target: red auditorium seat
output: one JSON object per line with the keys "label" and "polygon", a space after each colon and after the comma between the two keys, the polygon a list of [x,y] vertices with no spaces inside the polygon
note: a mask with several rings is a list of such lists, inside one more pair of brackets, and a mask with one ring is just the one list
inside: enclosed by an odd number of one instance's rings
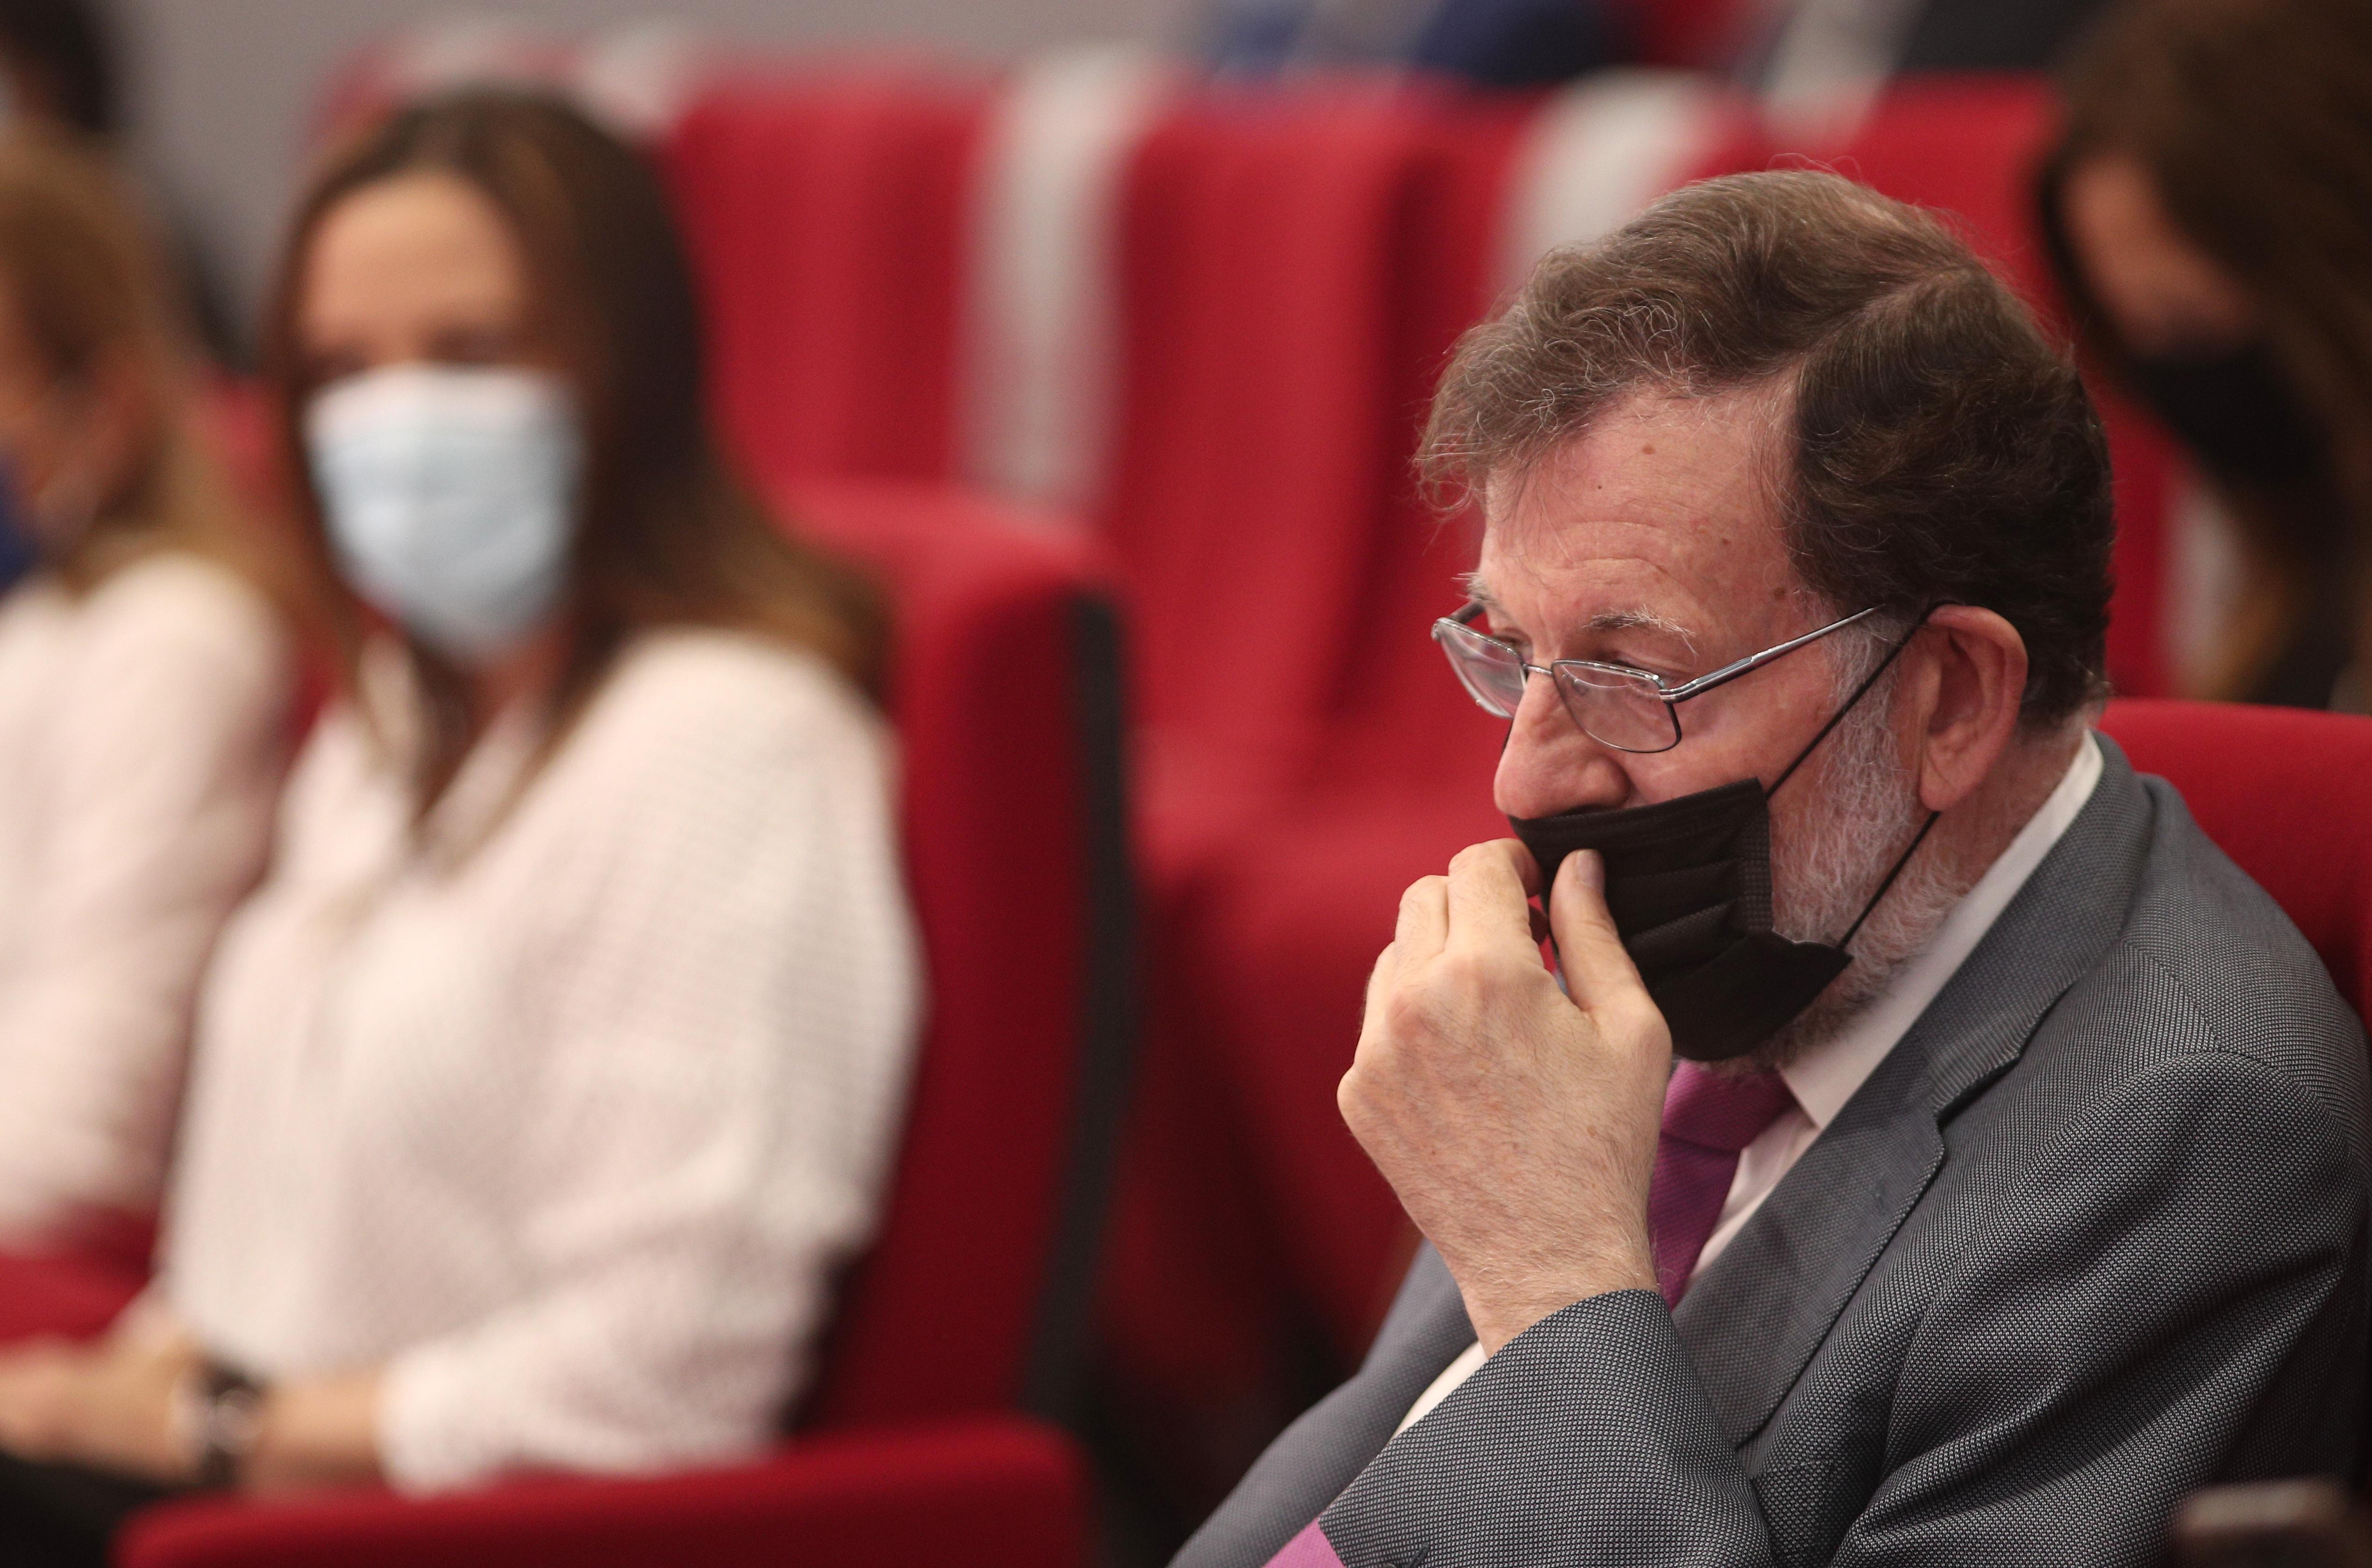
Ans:
{"label": "red auditorium seat", "polygon": [[1113,493],[1101,525],[1123,575],[1140,704],[1138,767],[1148,869],[1158,889],[1231,831],[1299,767],[1349,659],[1345,633],[1372,537],[1405,461],[1405,411],[1390,403],[1403,218],[1421,165],[1424,120],[1406,97],[1368,82],[1284,92],[1215,89],[1182,100],[1147,136],[1129,177],[1122,242],[1123,389]]}
{"label": "red auditorium seat", "polygon": [[412,1562],[595,1565],[663,1562],[903,1564],[928,1560],[1057,1568],[1085,1560],[1081,1479],[1066,1439],[1015,1412],[1066,1403],[1125,1043],[1130,919],[1117,784],[1117,693],[1101,572],[1076,532],[922,486],[846,482],[798,488],[790,506],[819,536],[875,565],[893,586],[899,619],[894,678],[907,856],[927,955],[930,1017],[886,1228],[851,1282],[793,1444],[756,1465],[645,1481],[536,1480],[417,1503],[374,1492],[275,1505],[196,1498],[158,1506],[133,1522],[119,1551],[125,1568],[213,1568]]}
{"label": "red auditorium seat", "polygon": [[2160,700],[2128,700],[2110,703],[2100,728],[2120,744],[2137,771],[2165,776],[2181,792],[2193,816],[2212,839],[2277,900],[2319,952],[2342,993],[2364,1018],[2372,1019],[2372,719],[2292,709]]}
{"label": "red auditorium seat", "polygon": [[705,293],[718,415],[744,462],[768,482],[834,474],[944,480],[955,464],[956,334],[971,166],[991,99],[988,80],[911,64],[833,62],[748,75],[714,84],[684,115],[659,152]]}
{"label": "red auditorium seat", "polygon": [[[1148,1014],[1145,1058],[1119,1193],[1103,1330],[1118,1412],[1150,1444],[1196,1448],[1201,1431],[1263,1432],[1290,1409],[1238,1410],[1273,1396],[1272,1258],[1259,1212],[1274,1195],[1252,1184],[1239,1132],[1213,1075],[1205,978],[1194,964],[1198,870],[1272,805],[1308,763],[1330,707],[1360,662],[1351,628],[1406,460],[1408,411],[1392,349],[1404,323],[1407,224],[1426,165],[1430,96],[1345,80],[1295,87],[1211,88],[1178,99],[1141,144],[1125,180],[1122,224],[1122,401],[1101,532],[1113,547],[1125,593],[1139,722],[1134,764],[1140,852],[1147,880]],[[1202,1490],[1227,1481],[1244,1455],[1209,1466],[1168,1454],[1152,1461],[1164,1471],[1212,1469]]]}

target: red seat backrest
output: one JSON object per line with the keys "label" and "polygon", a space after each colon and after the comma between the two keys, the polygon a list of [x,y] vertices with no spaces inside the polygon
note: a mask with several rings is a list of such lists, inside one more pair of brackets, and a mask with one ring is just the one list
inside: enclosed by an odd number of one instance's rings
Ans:
{"label": "red seat backrest", "polygon": [[[2000,275],[2042,313],[2050,329],[2064,337],[2068,330],[2036,226],[2032,182],[2055,134],[2058,106],[2049,82],[2038,76],[1907,77],[1882,95],[1856,131],[1840,142],[1780,145],[1782,157],[1826,164],[1893,197],[1959,215],[1964,235]],[[2094,382],[2116,468],[2118,535],[2113,563],[2118,587],[2110,637],[2110,671],[2120,691],[2161,696],[2172,689],[2165,640],[2169,522],[2176,489],[2164,435],[2119,396]]]}
{"label": "red seat backrest", "polygon": [[1180,101],[1146,137],[1129,171],[1122,225],[1123,391],[1112,491],[1102,526],[1123,572],[1145,731],[1148,825],[1157,855],[1187,838],[1215,839],[1227,804],[1272,793],[1306,757],[1349,650],[1344,640],[1373,540],[1406,459],[1407,410],[1396,406],[1390,345],[1397,329],[1401,223],[1420,165],[1422,127],[1401,96],[1371,83],[1209,90]]}
{"label": "red seat backrest", "polygon": [[893,684],[907,866],[927,958],[928,1021],[887,1220],[845,1294],[803,1423],[837,1427],[1012,1408],[1027,1395],[1043,1403],[1081,1311],[1102,1180],[1096,1147],[1109,1137],[1117,1009],[1130,964],[1116,782],[1117,725],[1102,576],[1079,532],[1038,524],[1006,507],[924,485],[845,482],[800,485],[784,497],[802,530],[870,565],[890,587],[896,618]]}
{"label": "red seat backrest", "polygon": [[2362,1016],[2372,1017],[2372,719],[2283,708],[2169,701],[2127,700],[2110,703],[2100,727],[2122,747],[2136,771],[2164,776],[2178,788],[2206,834],[2279,902],[2320,955],[2341,992]]}
{"label": "red seat backrest", "polygon": [[680,121],[660,153],[703,288],[717,416],[746,466],[771,483],[815,474],[944,478],[953,470],[956,340],[970,171],[990,99],[986,79],[903,64],[839,62],[722,81],[711,87]]}

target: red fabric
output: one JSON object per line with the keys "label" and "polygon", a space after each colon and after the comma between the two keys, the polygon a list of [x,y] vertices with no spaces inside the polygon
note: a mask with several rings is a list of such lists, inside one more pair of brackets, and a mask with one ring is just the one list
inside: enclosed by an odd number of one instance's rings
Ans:
{"label": "red fabric", "polygon": [[1433,114],[1453,100],[1428,91],[1337,79],[1301,86],[1216,88],[1181,99],[1152,130],[1125,176],[1122,222],[1122,393],[1103,531],[1120,562],[1128,611],[1137,727],[1134,781],[1148,930],[1146,1030],[1116,1209],[1103,1326],[1118,1401],[1151,1446],[1225,1452],[1162,1456],[1163,1469],[1200,1472],[1177,1504],[1189,1513],[1215,1499],[1299,1397],[1280,1395],[1279,1258],[1257,1210],[1281,1190],[1259,1181],[1215,1073],[1205,973],[1197,963],[1204,867],[1303,774],[1334,704],[1368,653],[1353,637],[1382,529],[1401,491],[1417,392],[1396,360],[1410,327],[1411,217],[1436,173]]}
{"label": "red fabric", "polygon": [[827,1372],[808,1409],[811,1425],[847,1425],[1011,1407],[1046,1268],[1060,1182],[1065,1173],[1082,1027],[1083,953],[1088,921],[1076,617],[1084,599],[1099,592],[1096,552],[1074,527],[925,486],[818,481],[785,493],[786,508],[812,534],[875,566],[896,587],[899,624],[894,713],[901,743],[902,830],[928,959],[930,1024],[885,1234],[848,1291]]}
{"label": "red fabric", "polygon": [[83,1252],[54,1255],[0,1254],[0,1344],[37,1337],[90,1338],[101,1333],[146,1283],[146,1268]]}
{"label": "red fabric", "polygon": [[680,121],[661,154],[704,292],[715,399],[723,424],[743,461],[768,482],[831,473],[943,479],[952,470],[955,438],[955,360],[970,167],[990,99],[986,81],[902,64],[839,64],[746,77],[713,87]]}
{"label": "red fabric", "polygon": [[1391,402],[1402,218],[1419,174],[1424,122],[1409,97],[1365,84],[1337,84],[1295,92],[1214,92],[1182,101],[1148,136],[1127,178],[1122,247],[1125,365],[1115,482],[1103,528],[1121,563],[1129,609],[1141,733],[1138,775],[1149,870],[1158,889],[1234,828],[1302,763],[1345,667],[1353,594],[1405,457],[1405,411]]}
{"label": "red fabric", "polygon": [[2358,1016],[2372,1017],[2372,719],[2282,708],[2138,699],[2110,703],[2101,727],[2122,746],[2137,771],[2169,778],[2209,836],[2278,901],[2312,944]]}
{"label": "red fabric", "polygon": [[1795,1102],[1787,1083],[1775,1073],[1715,1074],[1693,1061],[1678,1064],[1667,1091],[1649,1196],[1649,1227],[1661,1292],[1669,1306],[1677,1306],[1719,1220],[1743,1150]]}
{"label": "red fabric", "polygon": [[[2057,134],[2057,104],[2045,78],[2002,75],[1909,77],[1888,89],[1855,133],[1844,142],[1778,146],[1784,157],[1829,166],[1892,197],[1952,214],[1966,239],[2062,336],[2069,331],[2036,226],[2033,180]],[[2116,472],[2118,533],[2113,563],[2118,587],[2110,634],[2109,670],[2118,690],[2138,695],[2163,695],[2171,689],[2165,643],[2169,512],[2175,497],[2165,437],[2151,422],[2095,378]]]}
{"label": "red fabric", "polygon": [[198,1500],[161,1505],[136,1517],[116,1549],[120,1568],[652,1568],[653,1564],[831,1563],[836,1568],[906,1568],[922,1563],[1068,1568],[1085,1562],[1082,1469],[1072,1446],[1056,1432],[1008,1417],[907,1431],[813,1440],[754,1466],[638,1481],[527,1480],[493,1490],[416,1503],[375,1492],[258,1506]]}

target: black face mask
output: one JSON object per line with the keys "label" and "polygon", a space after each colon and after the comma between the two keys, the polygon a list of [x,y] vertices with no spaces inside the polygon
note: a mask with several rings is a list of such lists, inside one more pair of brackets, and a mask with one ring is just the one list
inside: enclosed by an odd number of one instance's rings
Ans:
{"label": "black face mask", "polygon": [[1773,931],[1768,801],[1893,662],[1917,629],[1915,623],[1768,790],[1750,778],[1657,804],[1627,808],[1586,808],[1537,819],[1509,818],[1514,832],[1534,856],[1548,889],[1566,855],[1582,848],[1599,851],[1605,865],[1605,894],[1616,928],[1669,1027],[1676,1054],[1699,1062],[1718,1062],[1751,1053],[1800,1015],[1853,961],[1845,949],[1937,819],[1933,813],[1837,945],[1792,941]]}
{"label": "black face mask", "polygon": [[2135,392],[2210,472],[2261,487],[2288,487],[2321,482],[2330,471],[2327,438],[2301,407],[2265,344],[2260,343],[2214,356],[2128,356],[2124,368]]}
{"label": "black face mask", "polygon": [[2206,470],[2220,478],[2267,488],[2324,486],[2331,476],[2328,435],[2305,409],[2268,346],[2261,340],[2229,351],[2202,354],[2137,355],[2122,344],[2090,287],[2064,221],[2063,202],[2067,154],[2047,164],[2037,188],[2037,215],[2047,257],[2068,304],[2137,398],[2155,413]]}

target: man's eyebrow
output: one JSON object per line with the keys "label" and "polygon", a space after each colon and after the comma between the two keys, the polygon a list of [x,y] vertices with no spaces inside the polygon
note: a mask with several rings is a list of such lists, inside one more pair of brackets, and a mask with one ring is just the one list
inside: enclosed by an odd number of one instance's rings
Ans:
{"label": "man's eyebrow", "polygon": [[[1580,623],[1579,629],[1600,634],[1635,630],[1657,632],[1673,637],[1692,654],[1696,651],[1696,637],[1691,629],[1669,619],[1644,610],[1599,611]],[[1500,619],[1501,607],[1481,580],[1478,573],[1470,572],[1458,575],[1455,582],[1469,598]]]}
{"label": "man's eyebrow", "polygon": [[1693,653],[1695,649],[1695,636],[1689,628],[1667,618],[1645,610],[1629,610],[1600,612],[1592,616],[1584,623],[1587,630],[1597,633],[1611,633],[1634,630],[1653,631],[1673,637]]}

